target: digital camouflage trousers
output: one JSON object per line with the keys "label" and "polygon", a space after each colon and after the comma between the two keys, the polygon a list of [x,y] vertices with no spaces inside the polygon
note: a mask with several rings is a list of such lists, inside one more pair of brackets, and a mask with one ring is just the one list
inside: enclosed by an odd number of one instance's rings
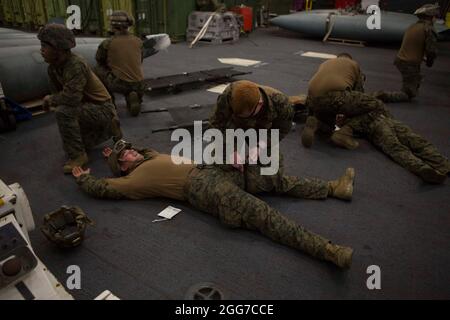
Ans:
{"label": "digital camouflage trousers", "polygon": [[234,228],[243,228],[257,231],[277,242],[307,253],[319,259],[324,259],[325,247],[330,241],[307,230],[295,222],[291,220],[263,201],[244,190],[246,182],[243,175],[237,171],[226,171],[217,167],[203,167],[191,179],[187,193],[187,197],[190,204],[203,211],[219,218],[224,225]]}
{"label": "digital camouflage trousers", "polygon": [[104,142],[114,136],[114,125],[120,126],[114,105],[110,102],[101,104],[85,103],[79,107],[74,107],[62,105],[57,107],[55,112],[56,118],[63,144],[64,149],[67,155],[71,159],[75,159],[83,153],[99,144]]}
{"label": "digital camouflage trousers", "polygon": [[425,168],[430,167],[446,175],[450,170],[450,165],[449,160],[440,153],[435,146],[421,136],[413,132],[410,127],[394,119],[375,113],[363,116],[354,118],[349,120],[346,125],[351,127],[355,133],[359,133],[365,137],[396,162],[413,173],[418,174]]}
{"label": "digital camouflage trousers", "polygon": [[132,92],[136,92],[141,100],[142,100],[145,90],[145,86],[144,82],[129,82],[122,80],[118,78],[112,73],[110,69],[101,66],[97,66],[93,69],[95,73],[103,83],[113,97],[113,93],[117,93],[122,94],[126,96]]}
{"label": "digital camouflage trousers", "polygon": [[397,58],[394,63],[397,68],[400,72],[402,77],[402,87],[401,91],[386,91],[384,90],[374,93],[374,96],[384,102],[406,102],[417,96],[423,77],[421,74],[421,68],[420,64],[408,63],[401,60]]}
{"label": "digital camouflage trousers", "polygon": [[378,112],[389,116],[389,112],[384,104],[381,100],[375,98],[371,95],[359,91],[347,90],[330,92],[322,96],[313,98],[309,97],[307,101],[307,106],[309,110],[309,114],[316,117],[321,123],[321,131],[332,133],[334,130],[336,122],[336,115],[341,114],[345,115],[347,119],[367,114],[371,112]]}

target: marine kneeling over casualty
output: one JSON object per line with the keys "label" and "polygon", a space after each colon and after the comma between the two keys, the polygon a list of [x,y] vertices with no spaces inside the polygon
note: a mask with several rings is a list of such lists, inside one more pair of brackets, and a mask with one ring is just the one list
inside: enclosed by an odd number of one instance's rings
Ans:
{"label": "marine kneeling over casualty", "polygon": [[134,19],[126,11],[114,11],[110,17],[111,30],[113,34],[111,38],[106,40],[101,43],[96,54],[97,66],[94,70],[97,75],[106,86],[112,97],[114,97],[114,93],[119,93],[125,96],[128,110],[132,116],[138,116],[141,110],[141,106],[145,89],[144,78],[144,74],[142,65],[143,59],[143,43],[141,39],[129,33],[129,28],[134,25]]}
{"label": "marine kneeling over casualty", "polygon": [[397,69],[401,72],[403,85],[401,91],[379,91],[374,95],[385,102],[407,102],[417,96],[423,77],[421,74],[421,65],[424,60],[427,67],[432,67],[437,56],[437,34],[434,28],[434,22],[436,18],[440,14],[439,9],[439,5],[433,4],[426,4],[420,8],[414,13],[420,20],[409,27],[406,31],[404,35],[402,44],[394,63]]}
{"label": "marine kneeling over casualty", "polygon": [[49,64],[48,71],[51,95],[44,97],[44,109],[54,108],[57,122],[64,148],[69,160],[64,166],[64,173],[70,174],[74,167],[87,165],[88,161],[87,151],[92,148],[112,138],[117,141],[122,138],[119,119],[115,107],[107,90],[83,58],[71,52],[76,45],[74,34],[63,25],[55,24],[48,24],[38,32],[38,38],[41,42],[41,53],[45,61]]}
{"label": "marine kneeling over casualty", "polygon": [[[275,241],[311,255],[319,259],[329,261],[342,268],[347,268],[351,265],[353,249],[336,245],[323,237],[309,231],[288,218],[266,203],[245,190],[247,178],[238,170],[224,170],[218,166],[197,166],[185,158],[184,164],[176,165],[170,155],[161,154],[153,150],[136,148],[124,141],[118,141],[112,149],[105,149],[103,155],[107,157],[110,168],[117,178],[105,179],[98,179],[92,176],[89,169],[74,168],[73,174],[82,190],[93,197],[119,200],[126,199],[135,200],[160,197],[189,202],[194,207],[218,218],[224,225],[234,228],[243,228],[257,231]],[[285,190],[285,195],[307,199],[325,199],[331,197],[348,200],[352,198],[355,173],[353,169],[347,169],[347,173],[338,180],[330,182],[297,178],[297,184],[291,186],[291,190]],[[273,180],[283,182],[283,178]],[[256,175],[253,179],[259,179]]]}
{"label": "marine kneeling over casualty", "polygon": [[[250,151],[256,159],[264,149],[268,154],[272,154],[272,148],[285,138],[291,132],[294,119],[295,111],[288,96],[278,90],[268,86],[264,86],[247,80],[241,80],[230,84],[227,88],[218,98],[215,109],[210,118],[210,128],[219,129],[226,136],[226,130],[231,129],[235,130],[241,129],[245,131],[251,129],[259,130],[263,129],[269,132],[267,139],[265,140],[260,139],[257,147]],[[256,175],[260,174],[254,170],[260,169],[256,166],[235,165],[236,169],[243,171],[247,174]],[[272,141],[271,136],[272,130],[279,130],[279,141]],[[284,170],[283,157],[280,153],[279,160],[280,173]],[[238,161],[239,155],[236,150],[235,157]]]}
{"label": "marine kneeling over casualty", "polygon": [[[310,83],[308,106],[313,115],[308,120],[302,135],[302,141],[305,146],[310,146],[319,123],[325,123],[332,133],[330,138],[337,146],[352,150],[358,147],[359,143],[352,137],[354,133],[364,137],[396,162],[418,176],[426,182],[433,184],[443,184],[450,172],[450,161],[440,153],[435,146],[419,135],[415,133],[407,126],[401,122],[394,119],[382,101],[354,90],[353,89],[358,78],[359,68],[357,63],[348,55],[344,55],[339,58],[323,63]],[[337,125],[339,130],[330,130]],[[333,85],[335,79],[339,86]],[[331,68],[336,65],[340,68]]]}

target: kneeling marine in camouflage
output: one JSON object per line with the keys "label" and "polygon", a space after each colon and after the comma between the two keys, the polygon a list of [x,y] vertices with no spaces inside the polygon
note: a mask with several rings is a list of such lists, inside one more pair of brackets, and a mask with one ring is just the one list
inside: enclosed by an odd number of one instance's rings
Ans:
{"label": "kneeling marine in camouflage", "polygon": [[404,35],[402,44],[394,63],[397,68],[400,72],[402,76],[402,81],[403,85],[401,91],[379,91],[373,95],[384,102],[407,102],[417,96],[423,77],[421,74],[421,63],[425,60],[427,67],[432,67],[437,56],[437,35],[433,25],[436,16],[440,14],[439,9],[439,5],[431,4],[427,4],[416,10],[415,15],[420,19],[416,23],[410,26],[406,31]]}
{"label": "kneeling marine in camouflage", "polygon": [[134,25],[134,20],[126,11],[115,11],[110,17],[111,29],[114,34],[111,38],[106,40],[101,43],[96,54],[97,66],[94,70],[97,75],[102,81],[108,89],[112,97],[114,97],[113,93],[119,93],[125,95],[128,110],[132,116],[138,116],[140,113],[142,101],[145,89],[144,80],[144,75],[142,66],[143,56],[143,43],[141,39],[129,33],[129,28]]}
{"label": "kneeling marine in camouflage", "polygon": [[[244,228],[258,231],[273,240],[309,254],[317,258],[331,262],[342,268],[350,268],[353,251],[351,248],[339,246],[320,236],[309,231],[283,215],[263,201],[245,191],[245,178],[239,171],[226,171],[214,166],[198,167],[186,159],[185,164],[175,165],[171,156],[158,153],[154,150],[133,148],[131,144],[121,141],[114,146],[114,150],[105,149],[104,153],[114,174],[123,176],[120,178],[98,179],[90,175],[90,171],[75,167],[73,174],[83,191],[95,197],[101,198],[134,200],[161,197],[188,202],[196,208],[217,217],[225,225],[234,228]],[[328,196],[350,199],[353,192],[354,170],[349,168],[345,175],[338,180],[327,183],[319,180],[312,181],[299,179],[286,193],[291,196],[307,198],[324,199]]]}
{"label": "kneeling marine in camouflage", "polygon": [[87,150],[111,138],[118,140],[122,137],[119,119],[116,113],[115,107],[107,90],[81,56],[74,55],[70,50],[76,46],[74,34],[63,25],[49,24],[40,30],[38,38],[41,42],[41,53],[45,61],[49,64],[48,71],[50,82],[51,95],[44,98],[44,109],[55,108],[56,117],[65,152],[70,160],[64,165],[64,173],[70,174],[74,167],[86,165],[88,161]]}
{"label": "kneeling marine in camouflage", "polygon": [[[306,102],[310,115],[307,120],[305,127],[302,133],[302,144],[308,148],[312,146],[316,131],[320,129],[330,134],[334,132],[337,114],[342,114],[348,117],[352,117],[365,114],[372,111],[383,109],[384,105],[381,101],[368,94],[364,93],[364,76],[360,69],[359,65],[348,53],[341,53],[337,58],[329,60],[321,64],[318,70],[309,83],[308,97]],[[347,146],[350,150],[358,147],[357,141],[348,139]],[[352,133],[347,132],[350,138]]]}

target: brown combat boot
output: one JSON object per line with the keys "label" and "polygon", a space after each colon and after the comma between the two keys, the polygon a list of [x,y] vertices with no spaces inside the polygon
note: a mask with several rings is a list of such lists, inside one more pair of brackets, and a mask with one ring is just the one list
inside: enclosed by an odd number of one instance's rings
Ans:
{"label": "brown combat boot", "polygon": [[418,175],[426,182],[432,184],[442,184],[446,181],[447,177],[447,174],[444,174],[434,169],[427,165],[425,165],[419,170]]}
{"label": "brown combat boot", "polygon": [[342,200],[351,201],[354,189],[355,171],[353,168],[348,168],[343,176],[338,180],[329,182],[329,196]]}
{"label": "brown combat boot", "polygon": [[349,247],[347,247],[341,246],[330,243],[326,245],[324,258],[325,260],[333,263],[337,266],[344,269],[348,269],[350,268],[352,263],[353,249]]}
{"label": "brown combat boot", "polygon": [[75,159],[72,159],[67,162],[66,163],[63,168],[64,172],[64,174],[72,174],[72,170],[76,167],[81,167],[85,166],[88,162],[89,161],[88,157],[86,153],[83,153]]}
{"label": "brown combat boot", "polygon": [[133,91],[126,97],[127,105],[129,111],[132,116],[135,117],[139,116],[139,115],[141,111],[141,101],[138,94],[137,93]]}
{"label": "brown combat boot", "polygon": [[359,147],[359,143],[354,139],[353,138],[353,130],[349,126],[345,126],[340,129],[340,130],[336,131],[332,134],[331,139],[335,145],[349,150],[353,150]]}
{"label": "brown combat boot", "polygon": [[310,148],[312,145],[314,141],[314,137],[316,132],[318,128],[318,119],[312,116],[309,116],[306,121],[305,127],[302,133],[301,138],[302,143],[305,148]]}

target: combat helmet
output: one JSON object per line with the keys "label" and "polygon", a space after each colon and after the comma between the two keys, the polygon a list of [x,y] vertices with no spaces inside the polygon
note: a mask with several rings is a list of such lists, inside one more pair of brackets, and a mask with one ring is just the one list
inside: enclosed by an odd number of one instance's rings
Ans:
{"label": "combat helmet", "polygon": [[414,12],[415,15],[420,16],[427,16],[434,17],[439,15],[440,13],[440,6],[437,4],[425,4]]}
{"label": "combat helmet", "polygon": [[83,242],[87,225],[93,225],[93,221],[85,214],[81,208],[77,207],[72,207],[64,206],[59,209],[46,215],[45,215],[43,224],[41,230],[47,239],[61,248],[69,248],[78,247]]}
{"label": "combat helmet", "polygon": [[40,41],[45,43],[51,46],[56,49],[63,50],[70,50],[76,46],[76,42],[75,37],[72,31],[68,29],[65,25],[57,24],[48,24],[41,28],[37,36]]}
{"label": "combat helmet", "polygon": [[134,25],[134,18],[125,11],[121,10],[117,10],[119,11],[114,11],[110,16],[109,18],[110,22],[112,28],[121,29],[127,29],[132,26]]}
{"label": "combat helmet", "polygon": [[132,148],[132,144],[124,140],[120,140],[114,144],[113,150],[111,154],[108,159],[108,164],[113,174],[118,177],[122,176],[122,171],[119,164],[119,160],[121,153],[125,150],[130,149]]}

